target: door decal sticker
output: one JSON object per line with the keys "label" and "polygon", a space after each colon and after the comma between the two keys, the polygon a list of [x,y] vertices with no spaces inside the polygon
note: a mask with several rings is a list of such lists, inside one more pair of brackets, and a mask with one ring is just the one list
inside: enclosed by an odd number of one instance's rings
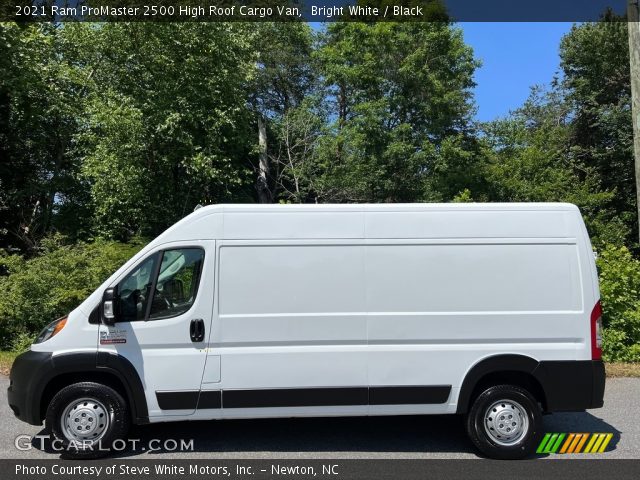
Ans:
{"label": "door decal sticker", "polygon": [[123,344],[128,342],[126,338],[127,332],[123,329],[119,329],[114,329],[109,330],[105,331],[105,330],[100,331],[100,345],[119,344]]}

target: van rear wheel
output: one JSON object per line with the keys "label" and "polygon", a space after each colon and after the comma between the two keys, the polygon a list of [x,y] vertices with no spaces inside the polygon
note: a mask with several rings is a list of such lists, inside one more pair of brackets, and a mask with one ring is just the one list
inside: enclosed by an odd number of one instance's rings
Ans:
{"label": "van rear wheel", "polygon": [[129,426],[129,415],[126,403],[120,394],[110,387],[92,382],[82,382],[67,386],[58,392],[51,401],[48,407],[46,417],[46,428],[50,433],[53,440],[57,440],[56,445],[52,445],[55,450],[60,449],[63,457],[70,458],[98,458],[108,455],[114,441],[122,439],[126,436]]}
{"label": "van rear wheel", "polygon": [[466,418],[466,429],[471,440],[482,453],[491,458],[500,459],[520,459],[532,455],[540,440],[542,431],[542,413],[539,405],[535,398],[526,390],[520,387],[511,385],[497,385],[489,388],[484,391],[476,398]]}

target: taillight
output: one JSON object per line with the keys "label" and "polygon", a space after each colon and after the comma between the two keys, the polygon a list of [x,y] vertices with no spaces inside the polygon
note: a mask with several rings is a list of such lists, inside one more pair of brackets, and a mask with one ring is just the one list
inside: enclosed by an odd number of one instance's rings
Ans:
{"label": "taillight", "polygon": [[602,357],[602,313],[601,302],[598,300],[591,313],[591,344],[592,360],[600,360]]}

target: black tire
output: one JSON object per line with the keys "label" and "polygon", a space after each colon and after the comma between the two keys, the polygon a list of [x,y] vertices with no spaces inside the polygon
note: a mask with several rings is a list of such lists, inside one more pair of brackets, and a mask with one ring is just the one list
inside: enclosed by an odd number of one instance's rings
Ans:
{"label": "black tire", "polygon": [[[497,385],[489,388],[482,392],[475,400],[465,419],[467,432],[474,445],[487,457],[495,459],[522,459],[532,455],[540,442],[542,434],[542,412],[537,400],[526,390],[520,387],[511,385]],[[522,416],[517,415],[514,420],[518,433],[511,438],[503,435],[510,435],[504,431],[511,426],[509,419],[499,425],[503,429],[492,428],[493,422],[492,412],[497,411],[501,416],[495,418],[496,422],[508,415],[502,416],[503,411],[510,414],[510,410],[493,410],[492,406],[500,409],[501,407],[514,408],[514,404],[517,412],[522,408]]]}
{"label": "black tire", "polygon": [[[70,385],[62,389],[53,397],[47,409],[45,424],[53,440],[57,440],[52,445],[56,451],[60,450],[63,458],[80,459],[100,458],[109,455],[112,446],[114,441],[124,439],[129,429],[130,422],[127,404],[121,395],[113,389],[101,384],[90,382],[83,382]],[[70,433],[71,429],[63,427],[63,415],[69,418],[68,422],[77,421],[78,429],[97,429],[90,432],[98,438],[94,439],[74,438]],[[86,427],[81,426],[81,422],[85,422]],[[82,415],[83,409],[88,413]],[[87,414],[92,418],[85,418]]]}

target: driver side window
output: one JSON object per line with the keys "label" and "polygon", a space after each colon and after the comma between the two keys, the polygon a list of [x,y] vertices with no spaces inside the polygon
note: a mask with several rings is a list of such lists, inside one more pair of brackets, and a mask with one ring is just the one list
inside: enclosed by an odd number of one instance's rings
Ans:
{"label": "driver side window", "polygon": [[153,277],[155,274],[157,261],[159,254],[157,253],[145,260],[118,285],[118,292],[120,308],[121,320],[125,322],[144,320],[146,316],[149,295],[153,285]]}
{"label": "driver side window", "polygon": [[204,258],[204,251],[199,248],[182,248],[169,250],[154,254],[143,262],[119,284],[118,293],[120,300],[121,315],[122,321],[152,320],[173,317],[184,313],[190,309],[194,302],[197,294]]}
{"label": "driver side window", "polygon": [[196,248],[184,248],[186,249],[167,250],[163,254],[150,311],[149,319],[158,319],[176,316],[188,311],[195,301],[202,268],[204,253],[202,249]]}

